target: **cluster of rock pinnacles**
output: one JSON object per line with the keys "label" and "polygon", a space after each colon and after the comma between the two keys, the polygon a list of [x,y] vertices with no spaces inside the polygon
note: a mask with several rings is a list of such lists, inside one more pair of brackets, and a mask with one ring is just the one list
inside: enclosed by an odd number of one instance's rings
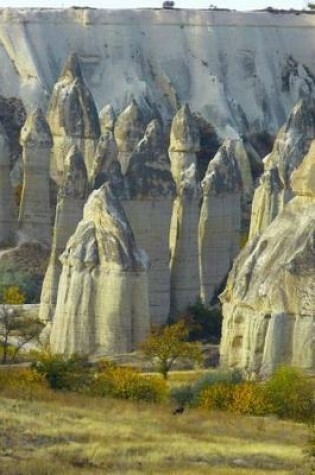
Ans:
{"label": "cluster of rock pinnacles", "polygon": [[[118,115],[109,104],[98,114],[92,95],[84,81],[77,56],[71,55],[53,89],[47,116],[39,108],[29,115],[20,135],[24,175],[20,206],[18,214],[10,182],[9,146],[5,130],[0,126],[1,170],[0,185],[4,206],[0,206],[0,242],[7,242],[18,229],[19,240],[40,242],[52,249],[41,294],[40,317],[46,323],[52,351],[58,353],[110,354],[130,352],[143,340],[152,324],[164,324],[168,318],[200,299],[206,304],[217,294],[240,248],[243,216],[254,189],[251,160],[241,140],[220,142],[213,127],[200,116],[192,113],[188,105],[183,105],[174,116],[170,129],[162,122],[157,113],[149,115],[134,101]],[[315,218],[315,146],[310,146],[315,134],[315,108],[313,102],[302,101],[293,110],[287,122],[279,132],[272,152],[264,161],[265,170],[254,195],[249,242],[235,261],[223,297],[224,320],[221,348],[222,363],[266,374],[283,361],[307,368],[314,368],[315,256],[314,222]],[[51,222],[51,180],[58,188],[53,230]]]}

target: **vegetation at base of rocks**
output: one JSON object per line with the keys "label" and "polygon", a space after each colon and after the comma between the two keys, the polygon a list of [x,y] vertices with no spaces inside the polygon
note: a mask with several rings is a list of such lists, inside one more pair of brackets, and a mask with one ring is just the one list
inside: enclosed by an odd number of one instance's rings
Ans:
{"label": "vegetation at base of rocks", "polygon": [[[34,275],[30,272],[15,270],[5,263],[0,263],[0,304],[24,304],[22,303],[30,304],[39,302],[41,289],[42,279],[40,276]],[[11,301],[15,296],[15,301]]]}
{"label": "vegetation at base of rocks", "polygon": [[286,366],[281,366],[276,370],[272,376],[266,383],[266,388],[267,396],[272,406],[273,413],[282,418],[308,422],[315,421],[315,407],[314,388],[310,380],[297,368]]}
{"label": "vegetation at base of rocks", "polygon": [[314,475],[315,473],[315,426],[313,423],[311,427],[310,426],[308,441],[306,451],[306,465],[308,470],[308,474],[310,475]]}
{"label": "vegetation at base of rocks", "polygon": [[[0,346],[1,364],[15,363],[21,350],[30,342],[38,338],[43,326],[39,320],[35,318],[28,318],[20,314],[18,310],[12,306],[8,305],[2,305],[0,308]],[[17,292],[13,291],[9,300],[14,301],[19,295],[18,290]]]}
{"label": "vegetation at base of rocks", "polygon": [[185,312],[179,315],[179,320],[183,320],[188,331],[188,335],[187,337],[188,341],[195,341],[210,342],[215,344],[219,343],[221,337],[222,315],[220,305],[206,307],[199,299],[194,305],[190,305]]}
{"label": "vegetation at base of rocks", "polygon": [[108,366],[105,370],[103,369],[95,374],[94,379],[88,388],[87,394],[100,397],[111,397],[120,399],[135,400],[139,400],[149,402],[161,402],[167,398],[167,387],[165,381],[157,376],[144,376],[137,369],[128,367],[122,367]]}
{"label": "vegetation at base of rocks", "polygon": [[188,334],[189,332],[184,321],[180,321],[164,328],[153,329],[152,334],[141,344],[140,349],[144,355],[151,359],[156,365],[157,371],[161,373],[166,380],[170,371],[174,363],[179,359],[183,359],[198,363],[201,363],[202,359],[201,347],[200,343],[187,341]]}
{"label": "vegetation at base of rocks", "polygon": [[33,352],[31,369],[38,374],[42,375],[51,389],[57,390],[74,391],[83,391],[86,386],[88,386],[92,378],[90,368],[87,357],[78,355],[73,355],[68,357],[63,355],[53,355],[49,350],[41,352]]}
{"label": "vegetation at base of rocks", "polygon": [[192,384],[175,387],[171,391],[171,396],[178,404],[198,407],[201,393],[211,387],[218,385],[226,385],[230,386],[238,384],[244,380],[241,372],[236,370],[228,371],[230,370],[222,370],[218,369],[203,375]]}
{"label": "vegetation at base of rocks", "polygon": [[156,376],[148,376],[142,375],[140,371],[134,368],[119,366],[105,360],[101,361],[95,366],[91,365],[85,356],[74,355],[67,357],[60,355],[53,355],[48,351],[40,353],[34,353],[31,369],[45,378],[45,380],[50,388],[56,390],[76,392],[95,397],[111,397],[119,399],[125,399],[152,402],[160,402],[166,398],[167,392],[167,387],[164,380]]}

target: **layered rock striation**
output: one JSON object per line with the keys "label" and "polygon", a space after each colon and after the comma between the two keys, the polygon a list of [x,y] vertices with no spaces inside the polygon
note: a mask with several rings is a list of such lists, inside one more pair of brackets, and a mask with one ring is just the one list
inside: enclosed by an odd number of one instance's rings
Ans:
{"label": "layered rock striation", "polygon": [[132,231],[120,203],[110,190],[107,183],[91,194],[84,208],[83,218],[78,225],[74,234],[68,242],[65,250],[61,257],[63,268],[59,284],[56,310],[52,325],[50,339],[51,348],[54,353],[69,354],[77,353],[86,354],[116,354],[130,352],[145,338],[150,326],[147,273],[148,259],[145,253],[137,247]]}
{"label": "layered rock striation", "polygon": [[309,151],[298,168],[291,173],[290,188],[295,196],[263,232],[252,239],[236,259],[228,280],[227,286],[222,296],[224,319],[220,352],[221,364],[244,369],[248,372],[264,376],[270,374],[279,364],[289,364],[308,370],[315,370],[315,180],[315,142],[313,141]]}

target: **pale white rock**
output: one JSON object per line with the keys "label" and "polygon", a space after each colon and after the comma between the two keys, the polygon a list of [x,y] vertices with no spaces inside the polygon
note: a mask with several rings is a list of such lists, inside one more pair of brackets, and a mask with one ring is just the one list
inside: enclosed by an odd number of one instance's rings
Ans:
{"label": "pale white rock", "polygon": [[96,146],[100,135],[100,125],[97,111],[92,94],[84,81],[79,61],[76,54],[71,54],[67,60],[59,78],[53,89],[52,95],[50,101],[47,116],[47,120],[50,126],[54,140],[54,146],[52,151],[51,166],[51,177],[59,184],[61,184],[64,167],[64,160],[68,152],[71,145],[77,145],[81,150],[83,154],[88,174],[90,174],[92,170]]}
{"label": "pale white rock", "polygon": [[169,233],[173,202],[175,195],[175,185],[170,170],[170,161],[167,153],[165,137],[161,123],[156,119],[149,123],[144,136],[137,146],[130,158],[129,166],[125,176],[128,183],[129,199],[123,199],[122,203],[138,244],[143,248],[150,258],[151,265],[149,271],[149,297],[151,322],[156,325],[164,324],[169,316],[170,306],[170,278],[169,255]]}
{"label": "pale white rock", "polygon": [[315,100],[308,96],[307,98],[300,100],[292,110],[287,121],[280,130],[276,138],[272,151],[264,160],[264,167],[265,171],[260,180],[260,183],[255,192],[252,208],[252,215],[249,238],[263,231],[283,207],[294,195],[291,189],[290,182],[290,178],[293,171],[299,166],[308,150],[311,142],[315,136]]}
{"label": "pale white rock", "polygon": [[19,228],[24,240],[37,241],[43,244],[51,244],[50,199],[49,182],[50,154],[53,143],[49,126],[41,109],[38,108],[28,116],[24,126],[21,130],[20,142],[23,148],[23,157],[24,173],[23,184],[19,214]]}
{"label": "pale white rock", "polygon": [[220,351],[222,364],[232,367],[240,367],[250,373],[254,372],[264,376],[270,374],[279,364],[289,364],[311,371],[315,371],[315,243],[314,239],[315,225],[315,183],[314,179],[315,159],[315,141],[301,164],[291,175],[291,189],[295,196],[274,219],[261,235],[255,235],[236,259],[228,280],[226,289],[221,297],[223,304],[223,327]]}
{"label": "pale white rock", "polygon": [[50,342],[53,353],[71,354],[75,353],[88,354],[113,354],[130,352],[144,339],[150,329],[150,322],[147,275],[148,259],[144,251],[138,249],[125,214],[119,202],[111,192],[108,184],[104,184],[100,189],[93,192],[85,205],[83,217],[74,234],[70,239],[61,258],[63,269],[59,284],[56,310],[51,329]]}
{"label": "pale white rock", "polygon": [[40,320],[46,322],[52,319],[57,299],[57,293],[59,280],[62,268],[61,264],[59,260],[59,256],[64,250],[69,239],[74,232],[79,222],[82,218],[84,205],[88,194],[88,182],[87,173],[83,158],[81,153],[77,146],[72,146],[69,151],[64,163],[63,181],[58,192],[58,199],[57,203],[50,259],[43,283],[41,297],[39,316]]}
{"label": "pale white rock", "polygon": [[[201,208],[198,232],[199,238],[200,298],[207,305],[218,291],[231,267],[233,260],[239,251],[241,220],[241,198],[243,183],[249,188],[251,181],[248,172],[246,159],[240,144],[227,140],[223,144],[214,158],[209,164],[206,174],[201,184],[203,192],[203,200]],[[240,169],[239,164],[242,166],[243,170]]]}
{"label": "pale white rock", "polygon": [[0,122],[0,244],[7,244],[13,240],[17,225],[17,211],[14,194],[10,178],[10,152],[8,138],[2,125]]}
{"label": "pale white rock", "polygon": [[171,164],[171,170],[176,186],[177,196],[174,202],[170,231],[170,243],[171,293],[171,310],[172,314],[184,309],[190,304],[194,304],[200,295],[200,287],[198,251],[198,226],[200,211],[199,203],[200,199],[200,188],[197,180],[196,165],[196,152],[200,150],[200,140],[199,131],[196,121],[187,104],[180,108],[173,120],[171,129],[169,153]]}
{"label": "pale white rock", "polygon": [[142,139],[145,129],[145,124],[142,112],[136,101],[133,99],[129,106],[119,115],[115,124],[114,134],[119,153],[118,158],[121,166],[121,170],[123,175],[127,172],[131,155],[138,143]]}

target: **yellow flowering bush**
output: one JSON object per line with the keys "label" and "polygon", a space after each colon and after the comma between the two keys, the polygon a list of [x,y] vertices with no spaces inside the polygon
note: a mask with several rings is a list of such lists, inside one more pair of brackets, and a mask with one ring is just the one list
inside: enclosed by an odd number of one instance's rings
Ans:
{"label": "yellow flowering bush", "polygon": [[41,375],[35,372],[30,368],[12,368],[8,369],[0,369],[0,392],[10,397],[11,396],[15,398],[26,399],[40,399],[43,395],[45,399],[49,391],[44,377]]}
{"label": "yellow flowering bush", "polygon": [[109,366],[105,371],[95,374],[94,380],[91,384],[89,390],[91,395],[103,397],[108,396],[116,398],[134,400],[141,400],[149,402],[160,402],[166,397],[167,391],[166,383],[160,377],[143,375],[136,369],[128,367],[121,367]]}
{"label": "yellow flowering bush", "polygon": [[14,285],[12,285],[4,289],[2,299],[4,304],[13,305],[21,305],[26,302],[25,301],[26,299],[24,294],[18,286]]}

